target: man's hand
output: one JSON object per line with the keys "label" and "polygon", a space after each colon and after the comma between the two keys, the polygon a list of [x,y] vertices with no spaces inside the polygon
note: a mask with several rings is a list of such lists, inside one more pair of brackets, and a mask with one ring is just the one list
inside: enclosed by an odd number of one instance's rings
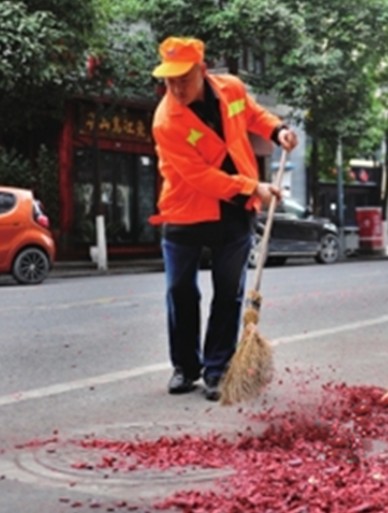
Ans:
{"label": "man's hand", "polygon": [[298,141],[296,133],[292,130],[288,128],[284,127],[279,132],[278,136],[278,140],[283,149],[284,149],[288,152],[292,151],[298,143]]}
{"label": "man's hand", "polygon": [[282,196],[281,190],[273,184],[266,182],[258,182],[255,192],[254,190],[254,195],[258,196],[261,200],[264,205],[268,205],[273,195],[279,201]]}

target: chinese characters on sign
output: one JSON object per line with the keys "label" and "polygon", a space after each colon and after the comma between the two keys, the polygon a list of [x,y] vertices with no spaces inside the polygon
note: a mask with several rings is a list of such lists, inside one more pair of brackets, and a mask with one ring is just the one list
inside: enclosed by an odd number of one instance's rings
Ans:
{"label": "chinese characters on sign", "polygon": [[151,136],[148,112],[130,109],[126,107],[118,107],[114,109],[107,107],[97,117],[95,105],[83,103],[78,108],[76,119],[77,131],[79,135],[97,135],[98,137],[117,138],[136,141],[147,142],[151,142]]}

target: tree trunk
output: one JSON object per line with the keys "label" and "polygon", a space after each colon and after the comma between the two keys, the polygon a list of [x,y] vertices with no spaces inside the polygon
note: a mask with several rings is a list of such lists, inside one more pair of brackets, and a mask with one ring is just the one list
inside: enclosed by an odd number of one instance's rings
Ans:
{"label": "tree trunk", "polygon": [[229,73],[236,75],[238,74],[238,58],[232,57],[227,57],[226,60]]}

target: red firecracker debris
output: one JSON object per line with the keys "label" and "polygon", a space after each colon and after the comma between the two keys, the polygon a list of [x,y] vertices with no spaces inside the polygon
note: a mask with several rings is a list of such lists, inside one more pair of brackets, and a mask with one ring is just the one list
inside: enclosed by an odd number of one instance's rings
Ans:
{"label": "red firecracker debris", "polygon": [[[231,439],[214,432],[205,436],[183,435],[176,437],[162,436],[156,440],[119,441],[88,438],[77,442],[85,449],[102,452],[97,467],[124,472],[144,468],[156,468],[162,470],[179,467],[225,468],[234,470],[233,474],[218,481],[212,491],[202,492],[195,490],[178,493],[154,505],[161,510],[174,508],[185,513],[317,513],[324,512],[347,513],[363,513],[384,512],[388,501],[388,410],[382,398],[385,392],[377,387],[351,387],[342,384],[323,386],[319,405],[313,410],[294,407],[284,412],[268,411],[250,415],[250,428]],[[260,435],[255,435],[252,427],[256,422],[267,426]],[[374,450],[376,444],[383,449]]]}
{"label": "red firecracker debris", "polygon": [[[383,398],[386,391],[378,387],[336,385],[330,384],[322,387],[319,399],[313,408],[294,403],[287,410],[279,412],[275,408],[257,413],[244,414],[248,419],[249,428],[230,437],[214,432],[201,436],[182,434],[178,436],[161,436],[157,439],[113,440],[88,437],[71,442],[93,456],[94,468],[105,469],[107,473],[125,473],[141,469],[157,469],[162,472],[167,469],[226,469],[232,472],[215,483],[211,490],[181,491],[158,502],[154,507],[162,511],[171,509],[186,513],[388,513],[388,408]],[[83,470],[91,467],[87,464],[72,466]]]}

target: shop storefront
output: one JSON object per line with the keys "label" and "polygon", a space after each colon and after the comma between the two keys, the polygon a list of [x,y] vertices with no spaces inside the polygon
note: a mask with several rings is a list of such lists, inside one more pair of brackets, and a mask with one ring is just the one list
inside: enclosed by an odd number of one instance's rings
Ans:
{"label": "shop storefront", "polygon": [[[346,174],[346,180],[343,185],[344,195],[344,220],[345,226],[357,226],[356,211],[358,207],[380,207],[384,209],[386,202],[386,194],[383,170],[382,166],[369,161],[352,160]],[[331,219],[334,222],[338,222],[337,201],[338,203],[338,185],[334,180],[331,182],[319,182],[319,203],[321,210],[320,214]]]}
{"label": "shop storefront", "polygon": [[90,246],[95,245],[96,233],[95,220],[97,215],[104,214],[109,257],[155,253],[159,252],[158,231],[148,223],[148,218],[155,210],[158,182],[154,149],[151,137],[151,123],[153,106],[123,104],[117,105],[81,99],[74,101],[68,106],[66,120],[60,144],[60,183],[61,205],[60,240],[59,247],[60,257],[88,257]]}

